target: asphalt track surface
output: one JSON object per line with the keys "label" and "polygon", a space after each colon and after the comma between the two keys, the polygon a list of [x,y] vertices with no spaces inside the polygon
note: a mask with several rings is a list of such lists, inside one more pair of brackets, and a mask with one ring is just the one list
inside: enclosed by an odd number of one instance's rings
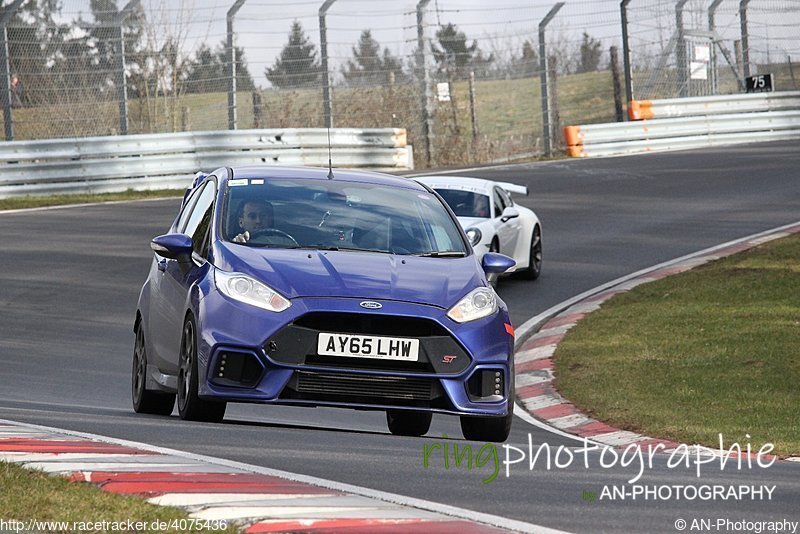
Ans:
{"label": "asphalt track surface", "polygon": [[[642,500],[585,500],[588,491],[600,497],[604,487],[622,486],[638,472],[637,466],[600,468],[598,454],[590,453],[588,470],[578,456],[567,469],[547,468],[540,462],[530,471],[527,460],[511,466],[508,478],[501,463],[497,479],[484,483],[494,470],[493,458],[479,468],[454,467],[452,445],[464,446],[456,418],[436,415],[429,437],[416,439],[390,436],[382,413],[230,404],[223,424],[184,423],[177,417],[136,416],[131,409],[129,384],[133,341],[132,324],[137,296],[151,261],[148,240],[166,230],[178,207],[174,199],[0,214],[0,418],[89,432],[305,474],[577,532],[674,532],[676,519],[787,520],[800,521],[800,465],[781,463],[766,469],[737,470],[731,464],[721,473],[717,464],[704,465],[699,479],[693,469],[670,468],[662,456],[637,484],[672,485],[776,486],[770,500]],[[504,279],[499,290],[517,324],[570,297],[625,274],[720,243],[800,220],[800,147],[795,143],[776,143],[619,158],[559,161],[470,171],[466,174],[527,185],[532,193],[520,203],[535,209],[544,224],[544,271],[538,282]],[[521,449],[542,444],[575,446],[580,443],[543,431],[517,418],[507,444]],[[431,456],[428,469],[423,466],[423,445],[450,444],[450,467],[445,467],[440,448]],[[726,442],[748,443],[746,436],[725,436]],[[497,448],[499,462],[505,458],[504,448]],[[756,449],[764,441],[751,436]],[[472,443],[475,454],[483,444]]]}

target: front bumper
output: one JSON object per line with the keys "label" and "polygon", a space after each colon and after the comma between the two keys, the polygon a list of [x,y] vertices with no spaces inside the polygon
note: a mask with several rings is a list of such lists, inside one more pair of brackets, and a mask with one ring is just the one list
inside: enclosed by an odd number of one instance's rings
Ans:
{"label": "front bumper", "polygon": [[[493,316],[465,324],[458,324],[449,319],[444,309],[411,303],[379,300],[383,307],[379,310],[365,310],[358,305],[363,299],[337,298],[295,298],[290,309],[280,313],[270,313],[231,300],[213,291],[199,303],[199,338],[200,393],[202,397],[228,401],[317,406],[334,406],[358,409],[427,411],[460,415],[507,415],[509,408],[509,398],[513,393],[513,339],[505,326],[510,322],[504,305]],[[410,337],[420,340],[419,361],[409,362],[363,358],[319,356],[316,343],[319,332],[345,333],[363,335]]]}

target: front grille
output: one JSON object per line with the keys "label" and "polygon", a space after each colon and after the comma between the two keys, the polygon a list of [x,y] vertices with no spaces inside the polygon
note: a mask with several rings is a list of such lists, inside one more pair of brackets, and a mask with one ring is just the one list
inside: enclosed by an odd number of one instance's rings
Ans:
{"label": "front grille", "polygon": [[301,393],[316,393],[324,395],[338,395],[352,397],[365,397],[404,400],[431,401],[433,395],[432,381],[428,378],[357,375],[341,373],[327,373],[305,372],[296,372],[297,380],[296,390]]}
{"label": "front grille", "polygon": [[327,403],[351,405],[398,406],[417,408],[453,409],[438,380],[420,377],[403,377],[379,375],[363,375],[345,372],[335,373],[308,371],[296,371],[279,397],[285,400],[299,400],[317,403]]}

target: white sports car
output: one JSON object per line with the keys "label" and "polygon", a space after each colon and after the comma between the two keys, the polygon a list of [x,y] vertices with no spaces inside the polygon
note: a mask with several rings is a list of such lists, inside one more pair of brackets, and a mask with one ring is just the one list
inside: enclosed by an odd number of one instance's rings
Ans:
{"label": "white sports car", "polygon": [[540,220],[533,211],[517,204],[512,199],[510,193],[528,194],[528,187],[502,182],[497,182],[484,179],[452,176],[421,176],[413,179],[429,186],[442,196],[454,212],[469,238],[475,252],[480,259],[487,252],[499,252],[513,258],[517,263],[516,272],[529,279],[538,279],[542,266],[542,232]]}

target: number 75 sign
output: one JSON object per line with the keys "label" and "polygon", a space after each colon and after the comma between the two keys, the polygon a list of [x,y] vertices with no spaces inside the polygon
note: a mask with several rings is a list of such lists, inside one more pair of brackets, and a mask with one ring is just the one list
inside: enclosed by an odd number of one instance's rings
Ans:
{"label": "number 75 sign", "polygon": [[746,90],[748,93],[759,92],[771,92],[774,90],[773,81],[773,75],[771,74],[765,74],[750,76],[745,79],[746,85]]}

